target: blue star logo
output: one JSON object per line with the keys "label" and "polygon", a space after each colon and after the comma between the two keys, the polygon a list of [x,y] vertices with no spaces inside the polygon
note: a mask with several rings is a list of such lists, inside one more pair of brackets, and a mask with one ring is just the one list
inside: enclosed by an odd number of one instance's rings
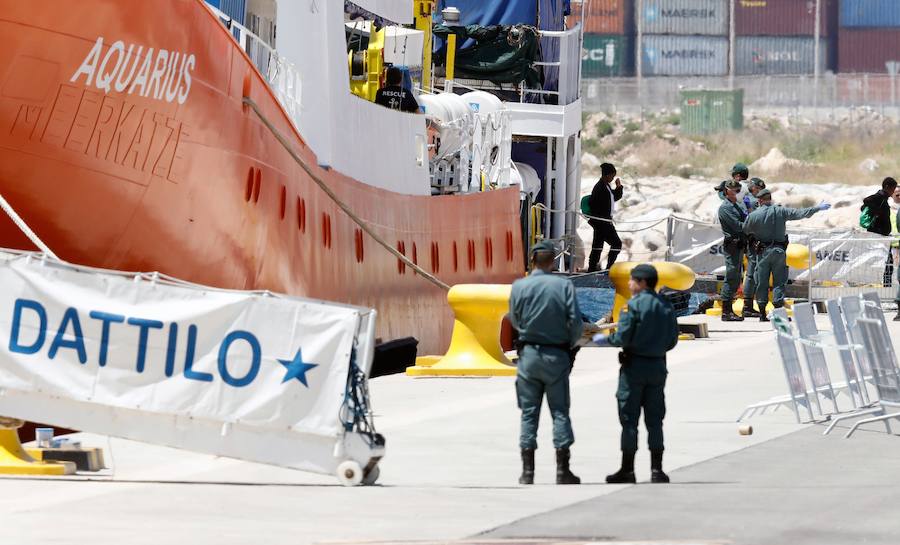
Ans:
{"label": "blue star logo", "polygon": [[296,379],[301,382],[304,386],[309,387],[306,376],[308,371],[318,366],[318,364],[305,363],[302,357],[302,349],[298,348],[296,355],[292,360],[286,360],[278,359],[278,362],[282,364],[287,370],[282,382],[285,383],[292,379]]}

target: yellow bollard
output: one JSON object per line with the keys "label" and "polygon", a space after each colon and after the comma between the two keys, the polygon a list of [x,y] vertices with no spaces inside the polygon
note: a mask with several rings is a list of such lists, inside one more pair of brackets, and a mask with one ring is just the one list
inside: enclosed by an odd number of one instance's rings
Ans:
{"label": "yellow bollard", "polygon": [[[665,287],[676,290],[689,290],[694,284],[696,275],[690,268],[680,263],[664,262],[652,262],[651,264],[657,271],[659,277],[657,289]],[[621,263],[615,263],[609,272],[609,277],[615,288],[616,293],[614,303],[612,317],[612,322],[618,322],[620,313],[631,297],[631,293],[628,288],[628,283],[632,269],[641,263],[635,262],[625,262]]]}
{"label": "yellow bollard", "polygon": [[75,473],[76,465],[70,462],[54,463],[39,462],[35,460],[25,452],[19,440],[17,429],[23,425],[23,421],[4,418],[0,418],[0,474],[9,475],[42,475],[49,476],[70,475]]}
{"label": "yellow bollard", "polygon": [[417,365],[406,369],[407,376],[514,376],[517,370],[505,356],[500,341],[502,318],[508,313],[511,285],[456,285],[448,292],[448,301],[455,314],[455,321],[450,346],[446,355],[438,359],[434,356],[417,357]]}
{"label": "yellow bollard", "polygon": [[786,262],[789,267],[795,269],[804,270],[809,267],[809,263],[810,251],[808,246],[799,244],[790,243],[786,251]]}

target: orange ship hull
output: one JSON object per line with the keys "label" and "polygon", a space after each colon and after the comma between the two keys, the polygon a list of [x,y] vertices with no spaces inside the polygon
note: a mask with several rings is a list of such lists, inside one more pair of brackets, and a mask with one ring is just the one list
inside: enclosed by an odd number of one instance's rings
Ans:
{"label": "orange ship hull", "polygon": [[[109,269],[137,271],[156,270],[188,281],[226,288],[272,291],[372,307],[379,311],[378,336],[385,340],[413,335],[420,340],[420,353],[438,353],[446,349],[453,323],[444,291],[417,275],[369,238],[319,189],[241,100],[250,96],[308,164],[317,165],[314,156],[244,52],[200,0],[157,0],[150,2],[100,0],[9,2],[0,14],[0,32],[6,38],[0,56],[0,192],[46,244],[65,261]],[[332,190],[386,240],[447,283],[507,283],[524,274],[517,188],[464,196],[426,197],[404,195],[378,189],[328,169],[320,173]],[[5,214],[0,222],[0,247],[34,249]]]}

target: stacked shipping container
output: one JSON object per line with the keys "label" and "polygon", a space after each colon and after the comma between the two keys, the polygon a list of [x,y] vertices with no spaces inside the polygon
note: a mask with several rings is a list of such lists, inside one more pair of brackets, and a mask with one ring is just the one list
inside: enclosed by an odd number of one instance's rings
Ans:
{"label": "stacked shipping container", "polygon": [[888,63],[900,61],[900,0],[842,0],[840,8],[840,28],[838,34],[838,71],[849,73],[888,73]]}
{"label": "stacked shipping container", "polygon": [[642,73],[647,76],[722,76],[728,73],[729,0],[644,0],[641,12],[637,14],[643,32],[642,45]]}
{"label": "stacked shipping container", "polygon": [[[735,75],[754,75],[811,74],[815,72],[815,38],[816,0],[735,0]],[[834,56],[829,48],[828,36],[833,35],[833,25],[836,18],[837,0],[822,0],[820,11],[820,29],[819,68],[822,73],[829,67],[829,60]]]}
{"label": "stacked shipping container", "polygon": [[633,12],[634,0],[591,0],[584,5],[584,22],[581,18],[583,6],[581,2],[571,2],[572,14],[567,21],[568,27],[572,28],[579,23],[583,23],[584,40],[582,64],[582,73],[584,78],[632,76],[634,68],[634,23]]}
{"label": "stacked shipping container", "polygon": [[[582,21],[585,33],[582,69],[584,78],[633,76],[636,56],[636,26],[641,24],[643,35],[642,54],[643,74],[647,76],[723,76],[729,73],[730,0],[643,0],[641,12],[636,12],[637,0],[585,0],[585,18],[581,21],[582,2],[573,0],[569,27]],[[734,74],[739,75],[799,75],[815,73],[815,0],[734,0],[735,17],[734,26]],[[900,63],[900,0],[821,0],[820,23],[819,66],[821,74],[831,69],[841,73],[886,73],[890,62]]]}

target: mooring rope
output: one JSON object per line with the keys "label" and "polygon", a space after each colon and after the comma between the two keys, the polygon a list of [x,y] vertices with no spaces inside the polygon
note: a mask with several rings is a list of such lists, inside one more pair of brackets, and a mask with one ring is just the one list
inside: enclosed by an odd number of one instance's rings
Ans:
{"label": "mooring rope", "polygon": [[46,245],[18,214],[5,198],[0,193],[0,206],[3,210],[30,241],[46,255],[54,259],[59,260],[55,253]]}
{"label": "mooring rope", "polygon": [[295,161],[342,211],[367,234],[380,245],[428,281],[445,290],[449,290],[450,286],[432,274],[423,269],[378,235],[374,231],[368,223],[357,215],[351,208],[338,197],[324,181],[297,153],[288,141],[261,111],[257,104],[250,97],[243,97],[243,103],[252,109],[260,120],[279,142]]}

